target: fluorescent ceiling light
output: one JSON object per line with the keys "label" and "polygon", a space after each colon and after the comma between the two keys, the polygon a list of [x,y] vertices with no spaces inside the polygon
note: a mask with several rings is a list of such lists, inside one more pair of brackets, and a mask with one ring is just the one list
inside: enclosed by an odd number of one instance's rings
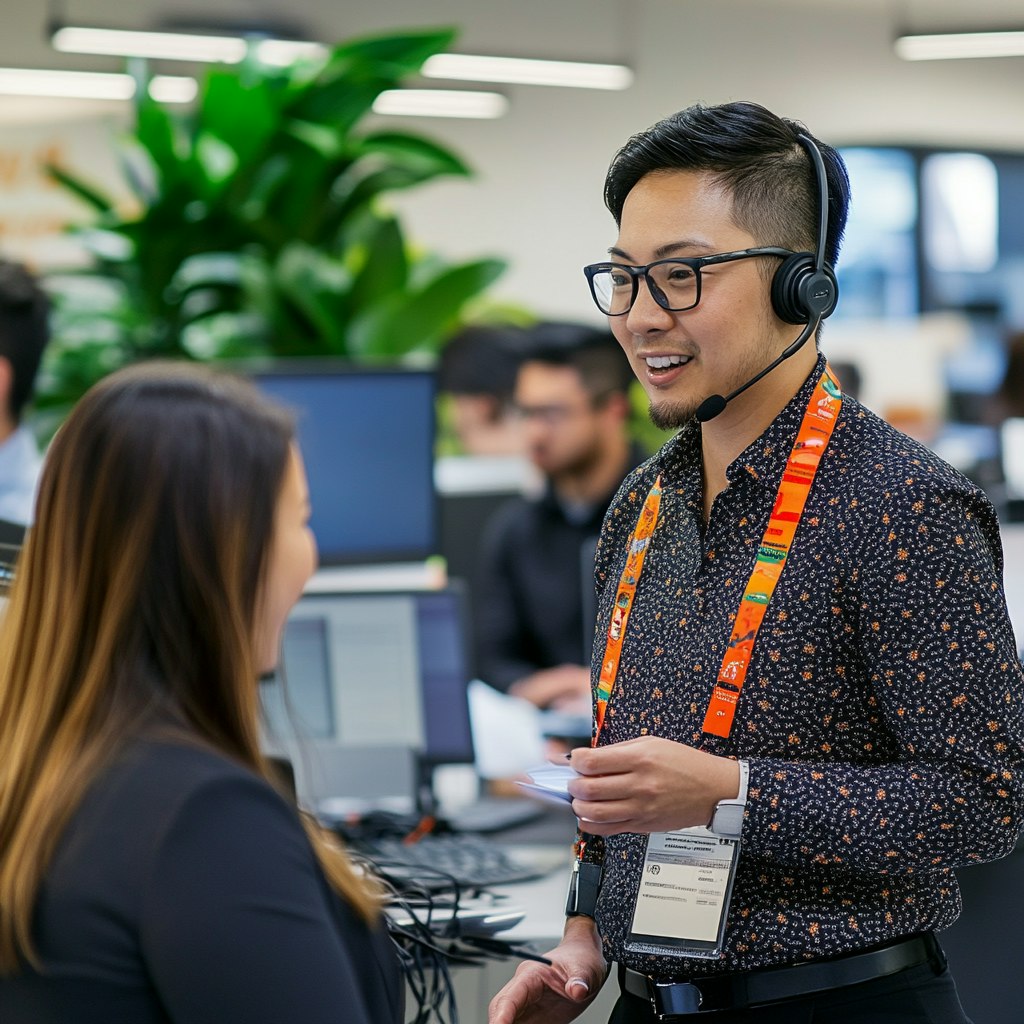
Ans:
{"label": "fluorescent ceiling light", "polygon": [[374,102],[373,111],[378,114],[467,118],[498,118],[507,111],[508,100],[499,93],[432,89],[397,89],[383,91]]}
{"label": "fluorescent ceiling light", "polygon": [[53,47],[62,52],[201,62],[236,64],[244,59],[250,45],[254,47],[259,60],[274,66],[287,66],[301,59],[325,57],[330,51],[326,46],[313,42],[272,38],[248,40],[242,36],[120,30],[69,26],[57,30],[52,37]]}
{"label": "fluorescent ceiling light", "polygon": [[247,44],[241,37],[161,32],[151,32],[69,26],[58,29],[52,36],[53,47],[62,52],[165,59],[202,62],[238,63],[246,56]]}
{"label": "fluorescent ceiling light", "polygon": [[617,90],[628,88],[633,82],[633,72],[627,67],[619,65],[444,53],[428,58],[422,68],[422,75],[432,78]]}
{"label": "fluorescent ceiling light", "polygon": [[256,56],[262,63],[274,66],[286,67],[300,60],[309,59],[325,59],[330,52],[328,47],[318,43],[292,40],[276,39],[264,39],[255,43]]}
{"label": "fluorescent ceiling light", "polygon": [[[285,66],[299,59],[325,57],[330,49],[320,43],[271,38],[247,40],[241,36],[170,32],[140,31],[72,26],[64,26],[53,33],[52,44],[60,52],[234,64],[243,61],[251,41],[260,60],[274,66]],[[428,58],[421,71],[426,78],[618,90],[629,88],[634,78],[632,70],[624,65],[443,53]]]}
{"label": "fluorescent ceiling light", "polygon": [[905,60],[932,60],[1024,56],[1024,31],[985,31],[977,32],[905,35],[897,38],[894,45],[897,55]]}
{"label": "fluorescent ceiling light", "polygon": [[116,100],[129,100],[135,93],[135,81],[127,74],[66,71],[53,71],[36,69],[1,68],[0,73],[0,93],[14,95]]}
{"label": "fluorescent ceiling light", "polygon": [[178,103],[183,104],[192,102],[198,94],[198,84],[194,78],[182,76],[169,76],[154,76],[149,83],[148,92],[151,97],[158,102],[172,104]]}
{"label": "fluorescent ceiling light", "polygon": [[[0,94],[28,96],[123,101],[130,100],[136,93],[136,80],[128,74],[16,68],[0,68]],[[155,99],[170,103],[192,101],[198,89],[194,79],[171,76],[155,76],[150,83],[149,92]]]}

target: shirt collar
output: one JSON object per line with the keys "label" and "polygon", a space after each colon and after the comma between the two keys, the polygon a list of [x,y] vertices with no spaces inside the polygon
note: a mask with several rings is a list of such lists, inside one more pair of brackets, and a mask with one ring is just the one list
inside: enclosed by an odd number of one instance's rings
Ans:
{"label": "shirt collar", "polygon": [[808,404],[826,365],[826,357],[819,353],[815,366],[799,390],[764,432],[742,452],[725,472],[730,484],[746,479],[774,488],[778,486],[788,457],[803,419]]}

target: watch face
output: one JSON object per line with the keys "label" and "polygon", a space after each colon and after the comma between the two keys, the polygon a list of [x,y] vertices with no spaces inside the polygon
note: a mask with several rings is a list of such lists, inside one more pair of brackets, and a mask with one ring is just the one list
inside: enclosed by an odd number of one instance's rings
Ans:
{"label": "watch face", "polygon": [[711,830],[716,834],[732,838],[737,838],[741,835],[744,813],[744,806],[737,803],[724,803],[717,806],[713,819]]}

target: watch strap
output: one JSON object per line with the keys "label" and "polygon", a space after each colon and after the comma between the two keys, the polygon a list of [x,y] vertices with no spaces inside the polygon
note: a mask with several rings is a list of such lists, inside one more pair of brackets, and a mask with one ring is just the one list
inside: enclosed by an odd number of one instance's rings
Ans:
{"label": "watch strap", "polygon": [[740,771],[740,783],[737,801],[745,806],[748,798],[749,784],[749,761],[745,759],[738,759],[737,763]]}
{"label": "watch strap", "polygon": [[577,859],[573,865],[566,902],[565,913],[567,917],[583,915],[595,918],[603,871],[603,865],[581,861]]}
{"label": "watch strap", "polygon": [[749,791],[749,762],[740,758],[737,762],[740,778],[737,797],[720,800],[717,804],[708,827],[711,832],[722,837],[737,840],[742,829],[743,811],[746,805]]}

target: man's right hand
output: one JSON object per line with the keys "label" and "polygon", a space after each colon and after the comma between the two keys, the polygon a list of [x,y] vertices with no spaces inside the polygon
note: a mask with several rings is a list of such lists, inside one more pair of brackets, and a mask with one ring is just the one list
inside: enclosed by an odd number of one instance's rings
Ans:
{"label": "man's right hand", "polygon": [[595,924],[591,918],[582,916],[568,919],[562,942],[545,956],[552,961],[550,966],[531,961],[522,962],[513,977],[492,1000],[489,1007],[488,1024],[567,1024],[578,1016],[596,997],[607,976],[607,966]]}

